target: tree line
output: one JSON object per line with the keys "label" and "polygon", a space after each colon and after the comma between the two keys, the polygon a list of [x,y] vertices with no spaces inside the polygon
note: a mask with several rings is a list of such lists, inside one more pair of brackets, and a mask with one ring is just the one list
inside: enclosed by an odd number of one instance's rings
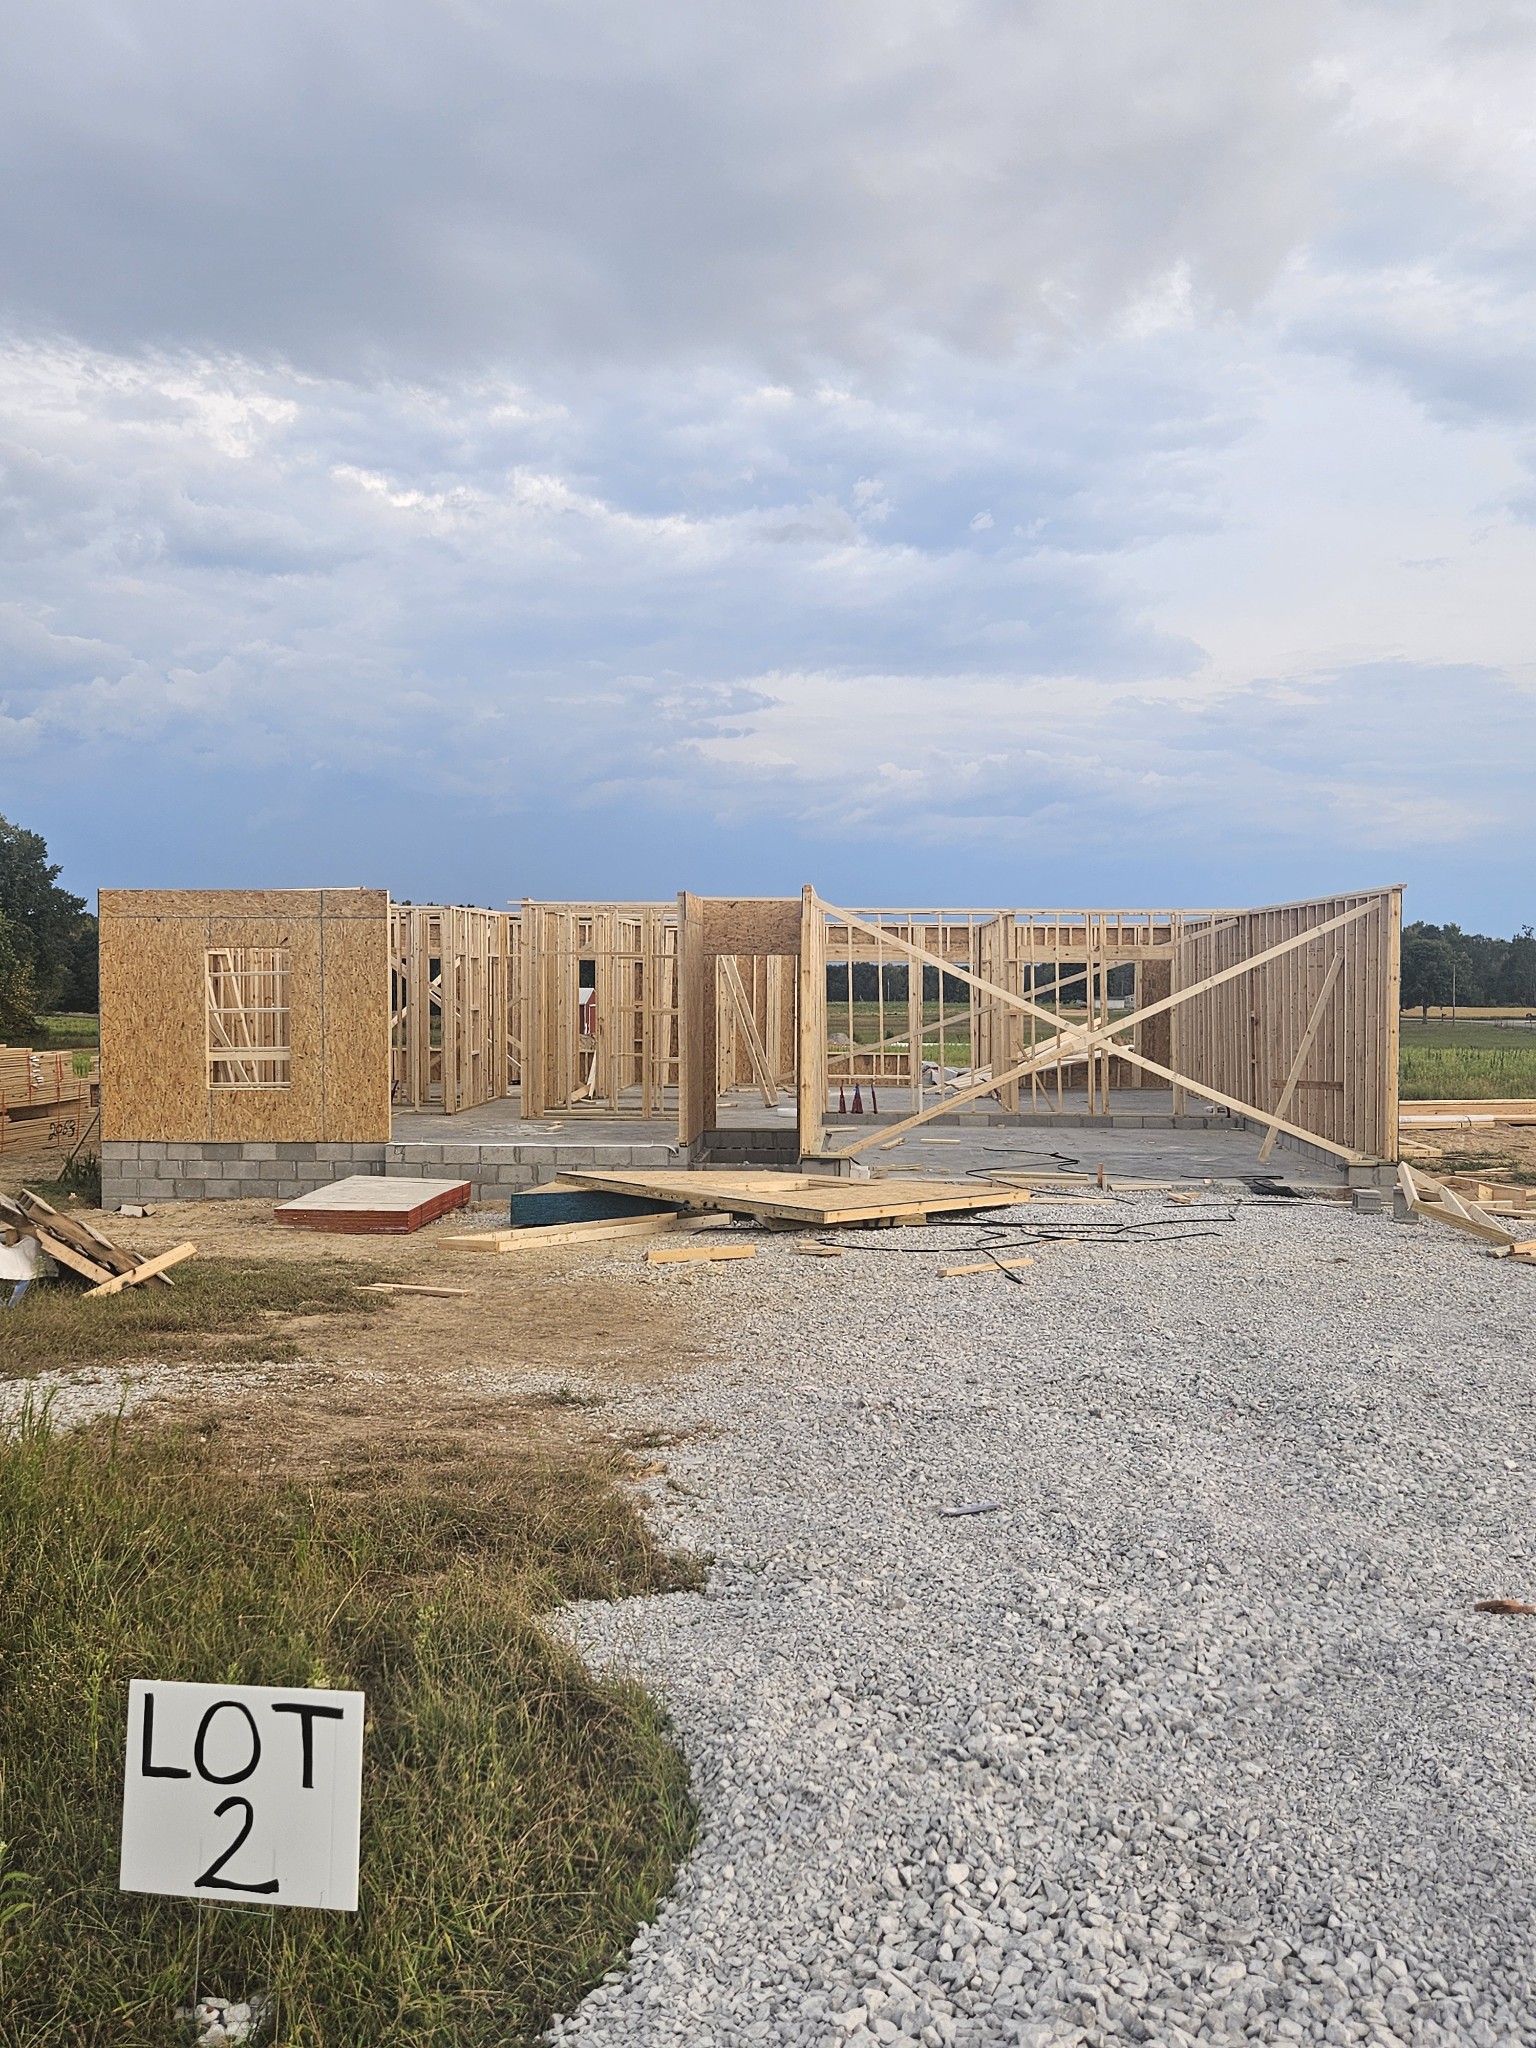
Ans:
{"label": "tree line", "polygon": [[1528,924],[1509,939],[1465,932],[1457,925],[1417,922],[1405,926],[1402,937],[1402,1001],[1404,1009],[1455,1004],[1471,1007],[1536,1007],[1536,934]]}
{"label": "tree line", "polygon": [[95,1012],[98,1008],[97,919],[87,911],[84,899],[59,886],[60,866],[50,862],[43,837],[0,816],[0,1042],[20,1042],[34,1033],[38,1014],[57,1011]]}

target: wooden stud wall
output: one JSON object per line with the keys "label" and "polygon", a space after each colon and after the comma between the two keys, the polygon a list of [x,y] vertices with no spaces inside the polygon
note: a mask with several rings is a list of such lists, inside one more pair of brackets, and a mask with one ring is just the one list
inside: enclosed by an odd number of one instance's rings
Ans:
{"label": "wooden stud wall", "polygon": [[1398,1103],[1397,1048],[1401,890],[1389,889],[1241,912],[1180,935],[1176,986],[1185,986],[1356,910],[1365,914],[1189,1001],[1176,1009],[1178,1056],[1167,1061],[1194,1082],[1275,1112],[1319,999],[1324,999],[1316,1031],[1294,1084],[1288,1118],[1328,1143],[1385,1161],[1396,1158]]}
{"label": "wooden stud wall", "polygon": [[[676,1101],[680,1068],[679,989],[679,914],[668,904],[544,904],[528,901],[522,905],[519,973],[523,1116],[590,1114],[659,1117]],[[593,990],[587,1006],[580,1000],[583,985]],[[583,964],[591,966],[592,979],[583,983]]]}
{"label": "wooden stud wall", "polygon": [[[376,1142],[390,1136],[389,917],[385,891],[328,889],[280,891],[101,891],[100,896],[102,1135],[107,1141]],[[277,948],[289,956],[290,1083],[287,1087],[213,1088],[209,1085],[207,955],[213,948]]]}
{"label": "wooden stud wall", "polygon": [[[800,900],[681,897],[673,904],[523,904],[519,915],[453,906],[391,906],[382,890],[101,892],[103,1134],[107,1139],[372,1140],[389,1137],[389,1105],[462,1111],[521,1090],[522,1115],[660,1117],[675,1109],[685,1142],[715,1126],[721,1094],[750,1088],[768,1105],[793,1087],[803,1151],[820,1151],[831,1094],[871,1083],[918,1115],[992,1094],[1004,1110],[1062,1108],[1068,1088],[1105,1114],[1120,1090],[1172,1086],[1177,1111],[1207,1092],[1235,1110],[1253,1109],[1344,1155],[1395,1158],[1401,891],[1387,889],[1252,910],[1066,910],[915,908],[838,911],[806,888]],[[226,1089],[209,1087],[206,959],[215,947],[280,949],[288,958],[291,1085]],[[852,969],[874,965],[874,1037],[862,1039]],[[1134,969],[1130,1010],[1109,1009],[1109,974]],[[926,1014],[925,968],[939,969],[936,1015]],[[829,1000],[828,966],[848,968],[846,988]]]}
{"label": "wooden stud wall", "polygon": [[391,1083],[394,1106],[456,1113],[506,1096],[519,1077],[517,1027],[520,948],[520,922],[505,912],[455,906],[401,905],[391,908]]}
{"label": "wooden stud wall", "polygon": [[[1172,1085],[1176,1113],[1199,1091],[1236,1113],[1250,1110],[1351,1159],[1391,1160],[1396,1157],[1400,891],[1388,889],[1251,911],[841,910],[821,902],[821,941],[831,961],[850,967],[847,990],[826,997],[829,1085],[844,1085],[867,1072],[906,1080],[917,1122],[947,1106],[992,1095],[1005,1110],[1028,1106],[1061,1109],[1067,1086],[1083,1092],[1090,1113],[1108,1114],[1115,1088]],[[878,968],[875,1039],[857,1045],[851,968],[869,962]],[[885,967],[906,964],[906,1030],[888,1030]],[[1131,1001],[1110,1009],[1109,974],[1128,965],[1134,970]],[[920,985],[927,962],[941,969],[936,1018],[927,1017]],[[802,1059],[817,1035],[813,1022],[802,1018]],[[944,989],[945,974],[966,983],[963,1000]],[[872,1134],[842,1149],[857,1153],[876,1141]]]}

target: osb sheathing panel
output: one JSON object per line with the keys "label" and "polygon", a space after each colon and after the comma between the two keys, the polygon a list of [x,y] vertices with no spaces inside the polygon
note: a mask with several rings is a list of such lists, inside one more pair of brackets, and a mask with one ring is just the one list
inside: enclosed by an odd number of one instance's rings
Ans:
{"label": "osb sheathing panel", "polygon": [[[389,969],[388,926],[381,893],[379,915],[367,920],[353,913],[340,920],[327,913],[324,922],[324,1060],[325,1139],[336,1142],[369,1142],[390,1137]],[[327,905],[338,892],[326,891]]]}
{"label": "osb sheathing panel", "polygon": [[[102,987],[103,1137],[111,1140],[261,1142],[381,1142],[390,1136],[388,1028],[388,896],[383,890],[100,892]],[[287,1089],[211,1090],[207,1083],[206,954],[211,947],[288,947],[292,1084]]]}
{"label": "osb sheathing panel", "polygon": [[[318,889],[270,890],[102,890],[99,895],[100,916],[229,917],[319,917],[325,897],[379,900],[385,892],[357,890],[325,891]],[[335,907],[328,914],[347,914]]]}
{"label": "osb sheathing panel", "polygon": [[801,930],[801,904],[799,899],[742,899],[702,898],[705,952],[712,956],[799,956]]}
{"label": "osb sheathing panel", "polygon": [[207,1136],[205,920],[182,917],[114,916],[104,893],[100,906],[100,999],[102,1134],[105,1140],[200,1138]]}

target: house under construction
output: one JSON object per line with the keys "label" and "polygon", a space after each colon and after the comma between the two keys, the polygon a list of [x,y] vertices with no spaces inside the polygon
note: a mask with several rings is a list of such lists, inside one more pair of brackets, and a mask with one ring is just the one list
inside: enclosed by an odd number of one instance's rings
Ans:
{"label": "house under construction", "polygon": [[681,896],[669,903],[526,903],[509,910],[393,903],[385,890],[105,891],[100,894],[103,1178],[106,1203],[216,1196],[288,1197],[349,1173],[461,1174],[484,1193],[527,1185],[570,1165],[655,1165],[710,1157],[829,1167],[937,1120],[1067,1124],[1242,1121],[1276,1144],[1332,1160],[1353,1181],[1375,1180],[1396,1157],[1401,890],[1386,888],[1255,909],[1043,909],[839,906],[807,886],[797,899]]}

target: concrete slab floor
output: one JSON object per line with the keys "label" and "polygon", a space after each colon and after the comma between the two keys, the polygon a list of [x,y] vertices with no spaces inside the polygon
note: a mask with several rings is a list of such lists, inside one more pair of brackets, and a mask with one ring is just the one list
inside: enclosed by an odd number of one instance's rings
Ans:
{"label": "concrete slab floor", "polygon": [[[1304,1157],[1281,1140],[1265,1165],[1258,1162],[1261,1134],[1221,1124],[1208,1129],[1129,1129],[1098,1121],[1091,1125],[990,1125],[979,1120],[922,1127],[887,1150],[876,1144],[860,1158],[877,1173],[966,1173],[1003,1170],[1096,1172],[1102,1162],[1109,1177],[1237,1182],[1268,1174],[1305,1189],[1337,1188],[1345,1183],[1344,1168]],[[450,1117],[428,1112],[396,1112],[394,1143],[540,1145],[552,1148],[676,1143],[674,1121],[586,1118],[522,1120],[513,1099]],[[868,1118],[834,1118],[828,1126],[830,1146],[837,1150],[875,1128]],[[771,1126],[759,1097],[755,1113],[733,1116],[732,1124]]]}

